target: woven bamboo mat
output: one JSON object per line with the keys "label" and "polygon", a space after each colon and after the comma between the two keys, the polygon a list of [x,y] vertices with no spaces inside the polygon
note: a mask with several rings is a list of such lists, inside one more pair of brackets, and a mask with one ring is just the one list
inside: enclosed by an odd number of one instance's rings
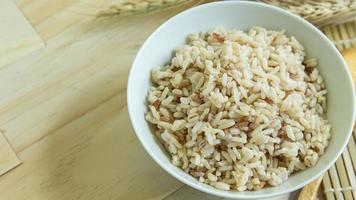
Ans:
{"label": "woven bamboo mat", "polygon": [[[353,134],[347,147],[342,154],[342,155],[323,177],[322,190],[323,196],[328,200],[338,199],[355,200],[356,198],[356,179],[355,175],[356,167],[356,147],[355,143],[356,137],[356,130],[354,130]],[[356,21],[350,22],[338,25],[328,26],[322,29],[322,30],[334,43],[341,52],[353,47],[356,47]]]}
{"label": "woven bamboo mat", "polygon": [[340,51],[353,47],[356,47],[356,20],[347,23],[336,25],[324,27],[322,30],[335,44]]}

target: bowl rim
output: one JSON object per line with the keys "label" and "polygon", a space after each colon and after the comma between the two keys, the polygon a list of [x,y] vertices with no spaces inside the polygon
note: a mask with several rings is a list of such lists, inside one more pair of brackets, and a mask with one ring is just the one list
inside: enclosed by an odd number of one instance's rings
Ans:
{"label": "bowl rim", "polygon": [[254,191],[246,191],[249,195],[239,195],[239,191],[233,191],[213,190],[206,187],[203,187],[190,181],[176,173],[169,167],[160,162],[158,158],[152,150],[146,144],[143,137],[139,132],[139,126],[136,122],[133,115],[133,106],[131,99],[135,98],[131,89],[133,84],[135,84],[133,76],[133,71],[140,66],[137,65],[137,59],[142,53],[142,51],[153,37],[168,24],[176,18],[180,17],[188,13],[198,11],[199,9],[203,9],[207,7],[213,7],[222,4],[235,4],[247,6],[253,6],[269,8],[274,12],[281,12],[286,15],[290,16],[296,20],[301,22],[318,33],[319,37],[323,39],[334,52],[335,57],[340,60],[344,69],[347,73],[347,80],[353,89],[355,88],[354,83],[352,80],[350,71],[345,61],[340,53],[334,45],[320,30],[300,16],[294,14],[277,7],[263,3],[247,1],[220,1],[203,4],[193,7],[183,11],[173,16],[167,20],[152,32],[142,45],[136,55],[130,70],[127,85],[127,100],[129,117],[134,131],[140,142],[146,151],[155,162],[169,174],[181,182],[200,191],[213,195],[226,198],[237,198],[252,199],[272,197],[289,193],[294,191],[310,183],[319,177],[331,167],[336,161],[338,159],[345,148],[352,134],[353,127],[355,120],[356,109],[355,104],[355,91],[354,89],[351,96],[352,100],[352,105],[350,105],[353,110],[352,118],[349,123],[348,134],[342,145],[337,151],[337,156],[332,158],[324,168],[317,173],[309,177],[306,181],[302,182],[297,185],[284,190],[278,191],[273,193],[261,194],[254,194]]}

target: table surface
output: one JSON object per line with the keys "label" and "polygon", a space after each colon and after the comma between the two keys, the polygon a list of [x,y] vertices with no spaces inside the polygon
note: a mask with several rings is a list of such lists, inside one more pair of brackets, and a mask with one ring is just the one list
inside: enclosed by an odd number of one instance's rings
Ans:
{"label": "table surface", "polygon": [[[126,100],[126,84],[130,66],[139,47],[151,32],[163,22],[180,11],[192,6],[195,2],[159,11],[131,16],[113,16],[102,20],[94,17],[105,1],[89,0],[67,0],[59,1],[37,0],[1,0],[0,13],[11,13],[15,16],[7,19],[1,18],[0,33],[6,33],[10,42],[1,45],[0,70],[0,128],[22,163],[18,166],[0,177],[0,199],[25,199],[34,200],[63,199],[67,200],[74,199],[184,199],[188,197],[196,199],[216,199],[216,197],[208,196],[185,186],[159,168],[143,149],[132,130],[127,113]],[[15,18],[19,25],[12,29]],[[26,41],[19,41],[25,36],[30,38]],[[26,18],[21,19],[22,13]],[[22,33],[15,34],[16,30]]]}
{"label": "table surface", "polygon": [[[138,48],[153,30],[170,17],[187,8],[206,1],[194,1],[159,11],[126,16],[114,16],[98,19],[95,14],[109,5],[111,1],[93,0],[65,0],[59,1],[37,0],[0,0],[0,34],[7,34],[6,43],[0,39],[0,103],[0,129],[22,164],[0,176],[0,199],[27,199],[31,200],[66,199],[164,199],[168,200],[189,199],[220,199],[202,193],[185,186],[163,171],[146,153],[135,136],[129,121],[126,103],[126,84],[129,70]],[[12,15],[7,19],[1,18],[6,12]]]}

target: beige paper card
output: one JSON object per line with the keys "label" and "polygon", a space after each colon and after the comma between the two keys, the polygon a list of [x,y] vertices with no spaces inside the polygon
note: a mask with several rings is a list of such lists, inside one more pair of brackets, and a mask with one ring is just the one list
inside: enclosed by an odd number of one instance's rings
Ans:
{"label": "beige paper card", "polygon": [[15,153],[12,149],[8,142],[2,133],[0,131],[0,176],[19,165],[21,162]]}

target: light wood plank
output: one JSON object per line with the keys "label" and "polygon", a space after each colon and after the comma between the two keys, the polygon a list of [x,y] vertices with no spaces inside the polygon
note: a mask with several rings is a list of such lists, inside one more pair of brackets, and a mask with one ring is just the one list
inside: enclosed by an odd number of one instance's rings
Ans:
{"label": "light wood plank", "polygon": [[164,199],[165,200],[180,200],[187,199],[204,200],[223,200],[223,198],[221,198],[211,195],[201,192],[192,188],[188,186],[183,186],[183,187],[173,193]]}
{"label": "light wood plank", "polygon": [[158,167],[145,152],[136,138],[129,124],[126,106],[126,83],[129,69],[137,50],[145,39],[155,28],[169,17],[193,4],[193,3],[182,7],[171,9],[156,13],[96,21],[87,20],[65,30],[48,41],[48,45],[32,56],[21,59],[2,70],[0,74],[0,111],[0,127],[5,130],[7,136],[25,164],[0,179],[0,199],[70,199],[162,199],[183,185]]}
{"label": "light wood plank", "polygon": [[[169,17],[186,7],[167,10],[159,13],[123,17],[119,17],[114,20],[88,21],[68,31],[62,36],[49,41],[47,46],[39,51],[36,55],[19,61],[11,65],[0,73],[0,112],[0,125],[8,134],[7,136],[16,151],[20,152],[41,138],[72,120],[77,118],[109,97],[121,90],[125,90],[129,68],[137,50],[148,35],[161,23]],[[74,110],[66,106],[67,102],[75,101],[80,94],[85,101]],[[91,91],[85,88],[92,88]],[[23,125],[18,126],[19,122]]]}
{"label": "light wood plank", "polygon": [[83,21],[94,16],[93,15],[85,14],[85,12],[90,13],[95,8],[89,4],[87,4],[88,0],[63,0],[54,2],[51,0],[16,0],[16,2],[19,7],[35,28],[42,38],[46,41],[48,41],[54,37],[66,31],[70,28],[77,25]]}
{"label": "light wood plank", "polygon": [[[206,193],[201,192],[192,188],[188,186],[183,186],[183,187],[173,193],[164,199],[165,200],[186,200],[190,199],[199,200],[228,200],[230,199],[218,197],[213,195],[210,195]],[[266,200],[280,200],[297,199],[296,195],[298,194],[296,193],[292,194],[287,194],[269,198],[263,198]]]}
{"label": "light wood plank", "polygon": [[16,6],[13,1],[9,0],[1,0],[0,3],[0,45],[0,68],[31,52],[44,46],[44,43],[36,32],[20,11]]}
{"label": "light wood plank", "polygon": [[[0,179],[0,195],[0,199],[154,199],[162,199],[183,185],[158,168],[144,152],[128,125],[127,112],[125,105],[125,86],[130,65],[137,50],[147,36],[161,23],[174,14],[194,4],[193,2],[185,6],[149,14],[126,17],[117,17],[105,20],[92,21],[94,15],[105,1],[91,0],[66,0],[54,2],[49,0],[17,0],[18,4],[48,44],[45,48],[38,51],[32,56],[21,59],[1,71],[0,76],[0,126],[4,130],[25,164]],[[185,186],[166,199],[181,197],[212,198]]]}
{"label": "light wood plank", "polygon": [[[16,0],[17,4],[34,26],[44,40],[48,41],[66,31],[72,27],[76,26],[86,20],[97,18],[98,14],[104,11],[110,10],[111,6],[121,5],[124,2],[137,2],[139,1],[121,0],[63,0],[54,2],[51,0]],[[182,5],[179,4],[178,8],[186,7],[186,6],[190,7],[195,4],[211,1],[212,0],[192,0]],[[145,3],[152,4],[160,4],[159,1],[148,1]],[[114,14],[111,18],[116,16]]]}
{"label": "light wood plank", "polygon": [[322,176],[316,180],[309,184],[303,188],[299,195],[298,200],[314,200],[317,196],[318,190],[323,178]]}
{"label": "light wood plank", "polygon": [[[57,130],[19,154],[24,164],[1,179],[0,184],[0,199],[27,199],[31,200],[54,199],[76,200],[99,199],[161,199],[180,187],[180,183],[157,166],[140,145],[129,124],[125,100],[125,92],[122,91],[73,122]],[[74,109],[83,101],[68,102],[68,106]]]}
{"label": "light wood plank", "polygon": [[15,153],[12,149],[2,132],[0,132],[0,177],[7,172],[12,169],[21,164],[21,162]]}

